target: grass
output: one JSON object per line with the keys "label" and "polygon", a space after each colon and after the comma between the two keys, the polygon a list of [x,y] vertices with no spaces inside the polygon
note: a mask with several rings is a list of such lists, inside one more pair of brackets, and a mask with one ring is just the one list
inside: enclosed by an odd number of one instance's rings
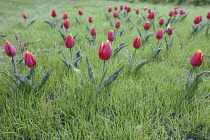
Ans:
{"label": "grass", "polygon": [[[139,8],[142,14],[144,5],[153,9],[157,12],[155,23],[156,29],[158,26],[158,18],[162,17],[166,18],[170,10],[173,10],[174,5],[166,5],[160,4],[154,5],[147,3],[135,3],[104,1],[53,1],[40,0],[34,1],[30,0],[26,1],[1,1],[0,35],[8,35],[4,38],[11,42],[16,48],[19,54],[15,56],[16,63],[22,57],[21,52],[16,44],[14,33],[18,33],[21,42],[32,42],[38,40],[37,42],[26,46],[27,50],[33,53],[37,60],[38,65],[35,69],[35,85],[38,85],[41,79],[50,68],[54,66],[54,70],[49,79],[40,91],[36,93],[25,90],[18,90],[12,87],[13,82],[0,72],[0,139],[146,139],[209,139],[210,135],[210,120],[209,116],[210,110],[209,102],[210,86],[209,88],[210,81],[209,76],[203,77],[203,82],[195,92],[193,98],[187,98],[188,93],[184,91],[184,85],[186,84],[189,73],[183,70],[191,71],[192,67],[189,62],[195,51],[199,49],[203,51],[205,55],[204,63],[195,70],[195,74],[210,70],[209,36],[205,36],[205,28],[192,37],[189,30],[194,18],[199,15],[203,15],[204,21],[209,8],[208,6],[196,7],[185,5],[180,6],[180,9],[184,9],[188,14],[187,18],[181,22],[172,23],[174,42],[172,49],[168,51],[163,45],[157,60],[152,61],[144,66],[136,73],[130,72],[127,57],[123,54],[126,54],[126,49],[133,55],[134,49],[132,45],[134,38],[140,35],[130,22],[125,22],[124,17],[121,21],[121,25],[120,30],[125,30],[122,36],[117,38],[112,44],[114,50],[118,44],[126,41],[127,46],[120,51],[116,57],[107,61],[107,73],[105,77],[113,73],[124,64],[124,68],[117,80],[107,89],[100,94],[97,93],[90,84],[88,74],[85,58],[88,57],[97,81],[100,79],[103,63],[98,56],[98,49],[101,42],[107,41],[107,31],[113,29],[104,14],[109,6],[129,5],[132,9],[130,14],[133,22],[144,32],[142,25],[138,24],[134,9]],[[61,22],[54,28],[49,28],[51,27],[42,21],[47,20],[52,21],[51,12],[55,8],[60,19],[65,12],[69,13],[70,28],[68,32],[74,35],[78,32],[73,49],[73,55],[79,50],[79,46],[82,45],[82,51],[83,59],[79,66],[81,73],[76,72],[72,69],[68,69],[60,59],[63,57],[60,51],[69,59],[69,49],[66,48],[63,40],[58,32]],[[157,42],[154,30],[150,29],[149,32],[154,34],[149,38],[148,42],[143,42],[143,49],[137,50],[135,63],[139,63],[153,55],[149,44],[155,47]],[[10,58],[4,53],[4,41],[0,39],[0,70],[12,74],[10,63]],[[86,28],[88,16],[93,16],[93,22],[92,27],[96,27],[97,35],[95,46],[91,46],[86,38],[86,35],[90,36]],[[29,21],[36,20],[28,29],[24,29],[16,20],[24,21],[21,16],[23,12],[27,13]],[[26,75],[30,69],[20,62],[17,66],[19,75]],[[78,9],[82,9],[84,13],[80,18],[77,12]],[[75,18],[82,19],[81,23],[76,22]],[[115,19],[111,18],[111,22],[114,23]],[[55,42],[57,47],[52,47]],[[182,45],[183,49],[179,49]],[[165,43],[163,38],[162,42]]]}

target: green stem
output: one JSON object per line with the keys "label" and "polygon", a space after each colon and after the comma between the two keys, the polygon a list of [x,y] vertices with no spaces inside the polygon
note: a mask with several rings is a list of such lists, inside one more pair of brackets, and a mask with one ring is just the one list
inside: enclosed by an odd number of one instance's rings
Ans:
{"label": "green stem", "polygon": [[136,50],[138,49],[135,49],[133,58],[132,67],[134,65],[136,54]]}
{"label": "green stem", "polygon": [[159,40],[158,38],[157,47],[158,49],[159,47]]}
{"label": "green stem", "polygon": [[193,74],[196,67],[193,67],[188,77],[188,81],[187,79],[188,82],[190,78],[191,79]]}
{"label": "green stem", "polygon": [[32,86],[34,86],[35,73],[34,68],[34,67],[31,68],[32,80]]}
{"label": "green stem", "polygon": [[14,61],[14,57],[11,57],[11,60],[13,73],[16,73],[16,65]]}
{"label": "green stem", "polygon": [[102,70],[102,74],[103,74],[105,70],[106,60],[104,60],[104,62]]}
{"label": "green stem", "polygon": [[74,62],[73,61],[72,54],[72,49],[70,47],[70,61]]}

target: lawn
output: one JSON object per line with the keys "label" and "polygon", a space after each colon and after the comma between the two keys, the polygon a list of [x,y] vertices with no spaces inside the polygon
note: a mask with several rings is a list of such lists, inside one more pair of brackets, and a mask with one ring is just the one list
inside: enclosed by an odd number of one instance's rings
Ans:
{"label": "lawn", "polygon": [[[205,17],[209,11],[209,6],[179,5],[178,14],[174,14],[170,19],[169,12],[174,10],[175,4],[156,4],[137,2],[129,3],[125,1],[80,1],[65,0],[61,1],[53,0],[49,1],[45,0],[21,0],[0,1],[0,37],[0,139],[87,139],[91,140],[106,139],[136,139],[140,140],[159,139],[183,140],[187,139],[200,140],[210,139],[210,76],[210,41],[210,20]],[[101,45],[106,47],[112,45],[112,57],[107,60],[100,59],[98,52]],[[193,67],[190,62],[197,49],[204,53],[204,58],[201,65]],[[6,40],[10,42],[17,52],[15,56],[9,58],[4,50]],[[29,67],[25,61],[24,55],[26,51],[32,53],[36,60],[37,64],[33,63],[35,67]],[[67,48],[65,41],[67,34],[74,38],[75,45],[71,48]],[[135,37],[140,37],[142,44],[138,50],[133,47]],[[68,13],[69,28],[65,29],[63,25],[64,20],[62,18],[64,13]],[[107,33],[112,30],[115,36],[114,41],[108,42]],[[148,19],[148,8],[155,12],[154,19]],[[156,34],[161,27],[164,34],[162,38],[157,39]],[[202,14],[202,21],[194,25],[194,19]],[[147,20],[151,25],[150,30],[143,29]],[[96,30],[96,36],[91,36],[90,31],[93,26]],[[173,31],[172,35],[168,35],[166,31],[170,25]],[[55,9],[57,16],[53,18],[50,13]],[[120,21],[120,27],[116,30],[115,21]],[[114,11],[118,12],[119,18],[113,18]],[[93,23],[88,22],[89,15],[93,17]],[[159,21],[162,17],[165,23],[160,26]],[[130,7],[131,11],[126,13],[125,6]],[[25,20],[22,16],[23,12],[28,16]],[[186,14],[180,15],[180,10],[184,10]],[[79,9],[83,11],[82,15],[77,14]],[[112,11],[108,13],[108,7],[112,7]],[[11,59],[16,65],[16,71],[14,68]],[[140,13],[136,14],[136,9],[140,9]],[[110,54],[102,55],[103,59]],[[124,10],[119,10],[122,4]]]}

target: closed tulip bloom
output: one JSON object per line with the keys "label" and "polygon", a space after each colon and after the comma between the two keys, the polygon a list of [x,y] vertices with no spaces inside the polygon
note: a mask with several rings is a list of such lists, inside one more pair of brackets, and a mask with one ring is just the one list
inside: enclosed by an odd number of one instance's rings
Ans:
{"label": "closed tulip bloom", "polygon": [[66,13],[63,14],[63,18],[64,20],[68,19],[68,14]]}
{"label": "closed tulip bloom", "polygon": [[114,7],[115,11],[119,10],[118,9],[117,6]]}
{"label": "closed tulip bloom", "polygon": [[120,7],[120,10],[123,10],[124,8],[122,4]]}
{"label": "closed tulip bloom", "polygon": [[172,35],[173,31],[174,30],[170,27],[168,27],[166,31],[168,35]]}
{"label": "closed tulip bloom", "polygon": [[52,18],[53,17],[57,17],[57,14],[55,9],[53,9],[51,13]]}
{"label": "closed tulip bloom", "polygon": [[124,6],[124,10],[128,11],[127,10],[127,6]]}
{"label": "closed tulip bloom", "polygon": [[66,47],[68,48],[72,48],[73,47],[75,43],[73,38],[71,34],[67,34],[66,39]]}
{"label": "closed tulip bloom", "polygon": [[113,30],[109,30],[111,31],[108,31],[108,39],[110,42],[114,41],[115,37]]}
{"label": "closed tulip bloom", "polygon": [[10,57],[12,57],[16,55],[16,50],[12,44],[8,41],[6,41],[5,44],[5,50],[6,54]]}
{"label": "closed tulip bloom", "polygon": [[178,10],[175,10],[174,13],[176,15],[179,13]]}
{"label": "closed tulip bloom", "polygon": [[200,22],[200,17],[198,15],[194,20],[194,24],[199,24]]}
{"label": "closed tulip bloom", "polygon": [[208,12],[206,18],[209,19],[210,19],[210,12]]}
{"label": "closed tulip bloom", "polygon": [[157,33],[156,34],[156,38],[159,40],[163,38],[164,34],[162,29],[159,29]]}
{"label": "closed tulip bloom", "polygon": [[96,29],[95,28],[91,28],[90,33],[92,36],[96,36]]}
{"label": "closed tulip bloom", "polygon": [[118,12],[115,11],[113,15],[115,17],[113,18],[118,18],[119,15]]}
{"label": "closed tulip bloom", "polygon": [[139,9],[136,9],[135,11],[137,15],[140,13]]}
{"label": "closed tulip bloom", "polygon": [[202,20],[202,15],[200,15],[199,18],[199,22],[203,21]]}
{"label": "closed tulip bloom", "polygon": [[154,19],[155,13],[154,15],[154,11],[151,11],[148,15],[148,19]]}
{"label": "closed tulip bloom", "polygon": [[171,17],[174,15],[174,11],[170,11],[169,14],[170,18]]}
{"label": "closed tulip bloom", "polygon": [[135,49],[139,49],[140,48],[142,44],[141,39],[140,37],[137,37],[134,39],[133,46]]}
{"label": "closed tulip bloom", "polygon": [[68,19],[66,19],[63,24],[64,28],[67,29],[70,27],[70,21],[69,23]]}
{"label": "closed tulip bloom", "polygon": [[144,28],[145,30],[149,30],[150,28],[150,22],[148,21],[147,20],[144,26]]}
{"label": "closed tulip bloom", "polygon": [[24,59],[25,63],[28,67],[32,67],[36,66],[37,62],[36,59],[33,54],[29,52],[25,52],[24,55]]}
{"label": "closed tulip bloom", "polygon": [[112,12],[112,7],[108,7],[108,12]]}
{"label": "closed tulip bloom", "polygon": [[163,25],[164,23],[164,19],[162,17],[159,21],[159,25]]}
{"label": "closed tulip bloom", "polygon": [[129,6],[128,5],[126,11],[127,9],[127,13],[129,13],[131,11],[131,7]]}
{"label": "closed tulip bloom", "polygon": [[91,17],[90,15],[88,19],[89,23],[92,23],[93,21],[92,15]]}
{"label": "closed tulip bloom", "polygon": [[174,8],[174,11],[179,9],[178,5],[177,7],[176,5]]}
{"label": "closed tulip bloom", "polygon": [[117,21],[115,25],[116,28],[118,29],[120,26],[120,21]]}
{"label": "closed tulip bloom", "polygon": [[186,14],[185,13],[185,11],[184,10],[180,10],[180,15]]}
{"label": "closed tulip bloom", "polygon": [[197,50],[193,56],[192,57],[190,61],[190,64],[194,67],[198,67],[202,64],[204,55],[202,52],[203,51]]}
{"label": "closed tulip bloom", "polygon": [[152,10],[150,7],[148,10],[148,12],[149,14]]}
{"label": "closed tulip bloom", "polygon": [[25,19],[29,18],[28,17],[25,12],[24,14],[23,12],[22,17]]}
{"label": "closed tulip bloom", "polygon": [[83,11],[80,9],[79,8],[78,13],[79,15],[83,15]]}
{"label": "closed tulip bloom", "polygon": [[111,43],[108,41],[106,41],[104,45],[102,41],[102,45],[101,43],[98,53],[99,54],[99,58],[103,60],[109,60],[110,59],[112,54],[112,50]]}
{"label": "closed tulip bloom", "polygon": [[144,9],[145,12],[147,10],[147,6],[144,6],[143,10]]}

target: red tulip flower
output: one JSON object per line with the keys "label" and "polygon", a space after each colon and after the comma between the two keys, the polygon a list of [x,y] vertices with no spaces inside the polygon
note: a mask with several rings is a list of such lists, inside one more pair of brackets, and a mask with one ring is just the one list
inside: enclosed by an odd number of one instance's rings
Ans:
{"label": "red tulip flower", "polygon": [[113,15],[115,17],[113,18],[118,18],[119,15],[118,12],[115,11]]}
{"label": "red tulip flower", "polygon": [[83,15],[83,11],[80,9],[79,8],[78,13],[80,16]]}
{"label": "red tulip flower", "polygon": [[25,12],[24,14],[23,12],[22,17],[25,19],[29,18],[28,17]]}
{"label": "red tulip flower", "polygon": [[112,7],[108,7],[108,12],[112,12]]}
{"label": "red tulip flower", "polygon": [[199,24],[202,20],[202,16],[197,16],[194,20],[194,24]]}
{"label": "red tulip flower", "polygon": [[121,5],[120,8],[121,12],[124,8],[123,5]]}
{"label": "red tulip flower", "polygon": [[56,16],[57,18],[56,10],[54,8],[51,13],[51,16],[55,18]]}
{"label": "red tulip flower", "polygon": [[32,53],[26,52],[24,54],[24,59],[25,63],[28,67],[32,67],[36,66],[37,62],[36,59]]}
{"label": "red tulip flower", "polygon": [[184,10],[180,10],[180,15],[186,14],[185,13],[185,11]]}
{"label": "red tulip flower", "polygon": [[169,14],[170,18],[171,17],[174,15],[174,11],[170,11]]}
{"label": "red tulip flower", "polygon": [[174,7],[174,11],[178,10],[179,8],[180,7],[176,6]]}
{"label": "red tulip flower", "polygon": [[154,19],[155,13],[154,15],[154,11],[151,11],[148,15],[148,19]]}
{"label": "red tulip flower", "polygon": [[131,7],[129,6],[128,5],[126,11],[127,9],[127,13],[129,13],[131,11]]}
{"label": "red tulip flower", "polygon": [[6,41],[5,44],[5,50],[6,54],[10,57],[12,57],[16,55],[16,50],[12,44],[8,41]]}
{"label": "red tulip flower", "polygon": [[148,10],[148,12],[149,14],[152,10],[150,7]]}
{"label": "red tulip flower", "polygon": [[139,9],[136,9],[135,11],[137,15],[140,13]]}
{"label": "red tulip flower", "polygon": [[192,57],[190,62],[193,67],[199,67],[202,63],[204,55],[202,52],[203,51],[197,50],[193,56]]}
{"label": "red tulip flower", "polygon": [[90,15],[88,19],[89,23],[92,23],[93,21],[92,15],[91,17]]}
{"label": "red tulip flower", "polygon": [[162,29],[159,29],[157,33],[156,34],[156,38],[159,40],[163,38],[164,34]]}
{"label": "red tulip flower", "polygon": [[106,41],[104,45],[102,41],[102,45],[101,43],[98,53],[99,54],[99,58],[103,60],[109,60],[110,59],[112,54],[112,50],[111,43],[108,41]]}
{"label": "red tulip flower", "polygon": [[128,11],[127,10],[127,6],[124,6],[124,10]]}
{"label": "red tulip flower", "polygon": [[71,34],[67,34],[66,39],[66,47],[68,48],[72,48],[73,47],[75,43],[73,38]]}
{"label": "red tulip flower", "polygon": [[68,14],[66,13],[63,14],[63,18],[64,20],[68,19]]}
{"label": "red tulip flower", "polygon": [[70,27],[70,21],[69,23],[68,19],[66,19],[63,24],[64,28],[67,29]]}
{"label": "red tulip flower", "polygon": [[96,29],[95,28],[91,28],[90,33],[92,36],[96,36]]}
{"label": "red tulip flower", "polygon": [[135,49],[139,49],[140,48],[142,44],[141,39],[140,37],[137,37],[134,39],[133,46]]}
{"label": "red tulip flower", "polygon": [[108,31],[108,39],[110,42],[114,41],[115,37],[113,30],[109,30],[111,31]]}
{"label": "red tulip flower", "polygon": [[147,10],[147,6],[144,6],[143,10],[144,9],[145,12]]}
{"label": "red tulip flower", "polygon": [[118,9],[117,6],[114,7],[115,11],[119,10]]}
{"label": "red tulip flower", "polygon": [[174,13],[176,15],[179,13],[178,10],[175,10]]}
{"label": "red tulip flower", "polygon": [[168,27],[166,31],[168,35],[172,35],[173,31],[174,30],[170,27]]}
{"label": "red tulip flower", "polygon": [[210,19],[210,12],[208,12],[206,18],[209,19]]}
{"label": "red tulip flower", "polygon": [[145,30],[149,30],[150,28],[150,22],[148,21],[147,20],[144,26],[144,28]]}
{"label": "red tulip flower", "polygon": [[164,23],[164,19],[162,17],[159,21],[159,25],[163,25]]}
{"label": "red tulip flower", "polygon": [[120,21],[117,21],[115,25],[116,28],[118,29],[120,26]]}

